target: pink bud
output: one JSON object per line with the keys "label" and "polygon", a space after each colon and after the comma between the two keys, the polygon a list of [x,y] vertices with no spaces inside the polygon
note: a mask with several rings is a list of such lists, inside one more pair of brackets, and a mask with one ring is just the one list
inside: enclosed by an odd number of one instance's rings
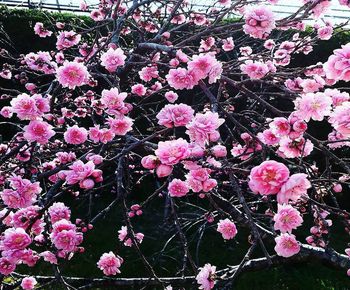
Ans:
{"label": "pink bud", "polygon": [[156,170],[156,173],[159,178],[165,177],[170,175],[171,174],[173,169],[172,166],[162,164],[158,166]]}
{"label": "pink bud", "polygon": [[157,164],[157,160],[158,160],[156,156],[152,155],[148,155],[144,157],[143,157],[141,161],[142,166],[147,169],[151,169],[151,170],[156,168]]}

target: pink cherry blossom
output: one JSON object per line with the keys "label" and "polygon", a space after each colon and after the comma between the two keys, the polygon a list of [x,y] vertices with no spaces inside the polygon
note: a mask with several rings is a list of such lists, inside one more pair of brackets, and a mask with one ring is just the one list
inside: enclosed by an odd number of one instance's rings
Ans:
{"label": "pink cherry blossom", "polygon": [[138,96],[142,96],[146,95],[146,93],[147,91],[145,86],[141,84],[136,84],[131,87],[131,92],[136,95]]}
{"label": "pink cherry blossom", "polygon": [[264,6],[255,6],[248,9],[244,14],[245,24],[243,27],[245,33],[255,38],[259,38],[264,39],[269,35],[276,26],[275,23],[275,17],[272,11],[268,8]]}
{"label": "pink cherry blossom", "polygon": [[345,102],[341,105],[336,107],[332,113],[330,115],[329,121],[335,130],[341,134],[346,138],[350,137],[350,102]]}
{"label": "pink cherry blossom", "polygon": [[189,191],[189,188],[186,182],[179,179],[174,179],[169,183],[168,188],[168,190],[171,197],[182,197],[186,195]]}
{"label": "pink cherry blossom", "polygon": [[189,106],[181,103],[182,104],[170,105],[172,104],[164,105],[166,106],[162,109],[160,111],[156,116],[158,120],[158,124],[169,128],[182,126],[186,126],[192,119],[194,114],[194,110]]}
{"label": "pink cherry blossom", "polygon": [[159,77],[159,73],[157,67],[155,66],[149,66],[142,68],[140,72],[139,70],[139,75],[141,79],[142,80],[146,82],[150,81],[154,78],[158,78]]}
{"label": "pink cherry blossom", "polygon": [[305,140],[305,138],[301,137],[302,138],[291,139],[288,137],[283,137],[280,141],[278,151],[277,153],[281,156],[285,158],[291,158],[304,157],[310,155],[313,149],[313,143],[309,140]]}
{"label": "pink cherry blossom", "polygon": [[65,62],[62,66],[57,69],[57,79],[58,81],[63,87],[67,87],[71,89],[75,89],[75,87],[80,86],[87,84],[90,76],[86,67],[84,64],[76,62]]}
{"label": "pink cherry blossom", "polygon": [[39,22],[37,22],[34,27],[34,30],[35,34],[42,38],[49,37],[52,35],[52,31],[50,31],[45,28],[44,27],[43,23]]}
{"label": "pink cherry blossom", "polygon": [[44,98],[39,94],[34,94],[32,97],[24,93],[19,95],[15,98],[11,100],[11,111],[17,114],[18,118],[22,120],[34,120],[40,117],[45,113],[50,112],[49,98]]}
{"label": "pink cherry blossom", "polygon": [[178,98],[179,97],[178,94],[172,91],[169,91],[165,93],[165,97],[170,103],[174,103]]}
{"label": "pink cherry blossom", "polygon": [[301,225],[303,221],[303,219],[299,211],[290,205],[282,204],[284,205],[278,204],[278,211],[273,218],[275,222],[274,227],[275,230],[280,230],[282,234],[283,233],[287,233],[285,232],[291,233],[293,229],[295,229]]}
{"label": "pink cherry blossom", "polygon": [[216,281],[215,282],[216,274],[215,276],[216,268],[217,267],[210,265],[212,264],[205,264],[204,267],[199,268],[199,272],[196,277],[197,282],[200,286],[199,285],[199,289],[208,290],[213,289],[215,285]]}
{"label": "pink cherry blossom", "polygon": [[61,32],[60,32],[57,38],[56,46],[58,50],[61,50],[69,48],[76,45],[80,42],[81,38],[81,35],[76,33],[73,31],[63,31]]}
{"label": "pink cherry blossom", "polygon": [[200,113],[197,113],[190,123],[185,127],[188,129],[186,132],[190,137],[191,141],[198,143],[199,145],[203,145],[210,141],[217,141],[213,138],[219,137],[217,129],[224,123],[224,119],[219,118],[218,113],[215,113],[208,111],[204,114]]}
{"label": "pink cherry blossom", "polygon": [[307,189],[311,187],[311,182],[307,179],[307,175],[303,173],[298,173],[290,176],[290,177],[286,183],[282,185],[280,192],[277,195],[277,200],[279,204],[288,203],[291,199],[291,201],[295,202],[302,197],[302,196],[307,194]]}
{"label": "pink cherry blossom", "polygon": [[114,72],[118,69],[117,68],[124,65],[126,57],[122,49],[118,48],[117,49],[109,48],[106,52],[101,55],[101,65],[105,67],[109,72]]}
{"label": "pink cherry blossom", "polygon": [[197,85],[200,78],[200,76],[196,71],[192,70],[188,70],[184,68],[179,68],[175,69],[170,69],[168,74],[166,75],[166,79],[169,85],[173,88],[177,90],[189,89],[193,89],[193,87]]}
{"label": "pink cherry blossom", "polygon": [[3,250],[20,250],[24,249],[31,244],[32,241],[30,237],[23,228],[9,228],[4,231],[2,239],[0,242],[0,248]]}
{"label": "pink cherry blossom", "polygon": [[159,178],[166,177],[170,175],[172,173],[173,167],[169,165],[159,164],[161,165],[158,165],[156,169],[156,173]]}
{"label": "pink cherry blossom", "polygon": [[30,121],[29,125],[25,126],[24,128],[24,132],[23,137],[27,140],[31,142],[35,141],[41,144],[44,144],[48,143],[49,139],[55,135],[55,133],[52,129],[53,127],[47,123],[43,121],[32,120],[34,121]]}
{"label": "pink cherry blossom", "polygon": [[217,231],[221,233],[223,238],[227,240],[232,239],[237,235],[237,231],[235,223],[234,223],[230,220],[227,218],[223,220],[220,220],[218,224]]}
{"label": "pink cherry blossom", "polygon": [[196,168],[198,169],[194,169],[190,170],[188,174],[186,175],[186,179],[187,183],[192,190],[192,191],[197,192],[202,192],[200,191],[208,192],[212,190],[217,184],[216,180],[212,178],[210,178],[210,169],[204,168]]}
{"label": "pink cherry blossom", "polygon": [[77,251],[77,247],[83,241],[83,237],[82,233],[78,232],[75,225],[69,221],[64,219],[62,219],[53,224],[53,228],[51,233],[50,238],[53,244],[58,250],[62,250],[66,252],[72,252]]}
{"label": "pink cherry blossom", "polygon": [[323,93],[309,93],[302,95],[302,97],[296,99],[295,104],[297,112],[305,121],[309,121],[311,119],[319,121],[323,121],[324,117],[329,115],[331,111],[332,99],[328,96]]}
{"label": "pink cherry blossom", "polygon": [[280,190],[283,184],[288,180],[289,176],[289,169],[283,164],[272,160],[270,161],[265,161],[258,166],[255,167],[251,170],[249,178],[249,184],[248,182],[250,188],[254,193],[258,193],[262,195],[266,195],[277,194]]}
{"label": "pink cherry blossom", "polygon": [[185,159],[189,156],[189,145],[187,141],[182,138],[178,138],[180,139],[165,141],[161,141],[158,143],[158,147],[155,151],[155,155],[159,158],[160,162],[165,165],[174,165]]}
{"label": "pink cherry blossom", "polygon": [[108,118],[107,122],[108,122],[110,128],[112,133],[116,134],[114,135],[122,136],[126,135],[128,132],[132,130],[133,123],[133,119],[130,118],[126,116],[120,116],[116,118]]}
{"label": "pink cherry blossom", "polygon": [[222,49],[227,52],[228,51],[229,51],[233,50],[235,46],[234,43],[233,39],[232,37],[228,37],[228,38],[223,40],[223,42]]}
{"label": "pink cherry blossom", "polygon": [[72,144],[76,145],[84,143],[87,139],[88,135],[88,133],[86,129],[82,127],[79,127],[76,125],[73,126],[68,128],[64,134],[64,139],[68,144]]}
{"label": "pink cherry blossom", "polygon": [[347,44],[342,46],[342,48],[334,50],[333,55],[331,55],[328,59],[328,61],[324,64],[324,68],[327,78],[337,80],[349,81],[350,79],[350,44]]}
{"label": "pink cherry blossom", "polygon": [[36,279],[33,277],[26,277],[22,279],[21,284],[22,289],[27,290],[31,290],[35,288],[35,286],[37,283]]}
{"label": "pink cherry blossom", "polygon": [[275,248],[274,248],[277,254],[278,255],[287,258],[299,253],[300,249],[300,246],[296,239],[294,235],[286,233],[284,233],[279,236],[275,238],[276,244]]}
{"label": "pink cherry blossom", "polygon": [[113,275],[115,275],[120,272],[119,268],[120,268],[123,262],[123,260],[120,256],[116,256],[113,252],[108,252],[110,253],[104,253],[100,258],[100,259],[97,264],[99,269],[103,271],[104,274],[108,276]]}
{"label": "pink cherry blossom", "polygon": [[0,260],[0,273],[4,275],[8,275],[12,273],[15,269],[16,268],[16,264],[11,262],[8,258],[5,257],[1,257]]}
{"label": "pink cherry blossom", "polygon": [[[122,226],[120,230],[117,232],[119,233],[118,237],[119,241],[123,242],[125,246],[130,247],[134,244],[133,243],[132,239],[128,237],[128,231],[126,226]],[[144,234],[140,233],[136,233],[135,236],[136,241],[140,244],[142,243],[144,236]]]}
{"label": "pink cherry blossom", "polygon": [[60,220],[64,219],[69,220],[70,218],[71,212],[70,210],[64,203],[60,202],[55,202],[49,207],[48,211],[50,218],[51,223],[53,224]]}
{"label": "pink cherry blossom", "polygon": [[264,63],[259,61],[253,61],[249,60],[240,66],[241,70],[244,74],[246,74],[252,79],[260,79],[264,77],[269,71],[269,67]]}
{"label": "pink cherry blossom", "polygon": [[101,103],[105,106],[107,107],[107,108],[106,112],[109,114],[116,115],[128,113],[129,109],[127,107],[125,102],[123,101],[127,98],[127,93],[123,92],[118,92],[120,91],[116,88],[111,88],[110,90],[106,90],[106,89],[102,91]]}

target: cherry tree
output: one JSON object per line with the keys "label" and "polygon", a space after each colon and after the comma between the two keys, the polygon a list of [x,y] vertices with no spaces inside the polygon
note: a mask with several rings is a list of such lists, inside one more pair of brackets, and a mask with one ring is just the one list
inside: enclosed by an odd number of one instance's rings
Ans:
{"label": "cherry tree", "polygon": [[[322,17],[332,3],[327,0],[303,0],[298,10],[280,18],[271,9],[279,0],[219,0],[205,10],[184,0],[101,0],[98,7],[90,7],[83,1],[79,7],[93,19],[93,25],[75,25],[68,23],[35,23],[32,30],[38,38],[55,38],[57,48],[52,51],[35,51],[22,55],[2,49],[0,55],[3,66],[0,75],[5,85],[1,100],[7,103],[1,109],[1,130],[9,130],[11,136],[0,145],[0,190],[1,204],[0,271],[6,289],[48,287],[57,283],[67,289],[83,289],[106,286],[158,287],[169,290],[189,286],[201,289],[229,289],[242,272],[296,262],[323,261],[345,271],[350,268],[350,250],[345,243],[341,253],[332,246],[333,220],[343,225],[338,234],[349,240],[350,214],[337,199],[349,186],[350,168],[347,148],[350,144],[350,97],[342,83],[350,81],[350,43],[336,49],[326,62],[306,66],[300,61],[335,33],[346,30],[346,23],[336,26]],[[108,232],[120,240],[94,262],[102,277],[76,277],[62,274],[62,266],[70,263],[73,257],[87,255],[87,237],[93,233],[96,222],[109,219],[112,212],[118,210],[122,216]],[[240,264],[221,267],[198,257],[198,251],[209,251],[200,246],[205,232],[213,232],[227,248],[241,235],[246,244],[247,252],[237,252],[241,260]],[[154,252],[164,256],[169,247],[177,250],[177,268],[168,276],[160,275],[157,263],[143,250],[143,243],[153,235],[142,227],[155,212],[164,213],[164,219],[158,218],[159,226],[166,225],[160,234],[166,243],[154,243]],[[126,249],[134,251],[148,275],[140,277],[136,271],[132,278],[123,278],[123,266],[130,262]],[[51,265],[52,275],[35,275],[38,262]],[[88,205],[90,211],[77,215],[78,210],[69,204],[70,199]],[[147,197],[136,204],[132,192],[147,187]],[[102,210],[98,206],[106,191],[113,197]],[[350,1],[338,0],[345,10],[350,6]],[[216,254],[226,256],[224,250]]]}

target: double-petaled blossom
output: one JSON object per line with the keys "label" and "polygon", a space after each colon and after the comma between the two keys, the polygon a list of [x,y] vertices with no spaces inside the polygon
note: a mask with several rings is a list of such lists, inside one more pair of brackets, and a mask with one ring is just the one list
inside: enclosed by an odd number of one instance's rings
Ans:
{"label": "double-petaled blossom", "polygon": [[300,246],[294,235],[286,233],[284,233],[279,236],[275,238],[276,245],[274,249],[276,250],[277,255],[287,258],[299,253],[300,249]]}
{"label": "double-petaled blossom", "polygon": [[86,66],[84,64],[77,62],[74,61],[70,62],[66,62],[61,66],[57,69],[56,74],[58,82],[64,87],[67,87],[71,89],[75,89],[77,86],[81,86],[87,84],[89,80],[90,76]]}
{"label": "double-petaled blossom", "polygon": [[343,45],[342,48],[334,50],[333,55],[331,55],[328,59],[328,61],[324,64],[324,68],[327,78],[337,80],[350,81],[350,42],[349,44]]}
{"label": "double-petaled blossom", "polygon": [[24,249],[32,243],[32,239],[31,238],[26,232],[23,228],[9,228],[4,231],[4,232],[0,242],[0,248],[2,251],[17,250],[22,250]]}
{"label": "double-petaled blossom", "polygon": [[346,138],[350,137],[350,102],[345,102],[341,105],[336,107],[332,113],[330,115],[329,122],[333,127],[339,133]]}
{"label": "double-petaled blossom", "polygon": [[108,90],[106,90],[106,89],[102,91],[101,103],[106,107],[106,112],[109,114],[114,115],[127,114],[130,110],[130,109],[126,103],[124,102],[127,96],[127,93],[123,92],[118,92],[120,91],[116,88],[112,88]]}
{"label": "double-petaled blossom", "polygon": [[162,164],[167,165],[174,165],[185,159],[189,157],[190,152],[189,149],[189,145],[187,141],[182,138],[178,138],[180,139],[166,141],[162,141],[158,143],[158,147],[155,151],[156,156],[157,156]]}
{"label": "double-petaled blossom", "polygon": [[249,184],[248,182],[250,188],[254,193],[258,193],[264,195],[268,195],[277,194],[280,190],[283,184],[288,180],[289,176],[289,170],[284,164],[271,160],[269,161],[265,161],[258,166],[254,167],[251,171],[249,177]]}
{"label": "double-petaled blossom", "polygon": [[171,105],[173,104],[164,105],[166,106],[162,109],[160,111],[156,116],[158,120],[158,124],[169,128],[182,126],[186,126],[192,119],[194,115],[194,111],[190,106],[180,103],[182,104]]}
{"label": "double-petaled blossom", "polygon": [[235,223],[230,220],[227,218],[223,220],[220,220],[218,224],[217,231],[222,234],[223,239],[230,240],[228,239],[233,239],[237,234],[237,229]]}
{"label": "double-petaled blossom", "polygon": [[11,103],[11,111],[17,114],[17,117],[22,120],[34,120],[41,117],[46,113],[50,111],[49,98],[44,98],[39,94],[35,94],[32,96],[24,93],[19,95],[15,98],[11,100],[10,105]]}
{"label": "double-petaled blossom", "polygon": [[38,235],[43,231],[45,223],[44,224],[43,219],[41,219],[39,214],[40,208],[39,206],[31,206],[24,208],[17,211],[13,214],[12,219],[12,223],[15,228],[22,228],[26,231],[30,226],[30,232],[35,233],[33,234]]}
{"label": "double-petaled blossom", "polygon": [[186,127],[188,130],[185,132],[190,136],[190,140],[200,145],[204,145],[210,141],[216,142],[220,137],[220,133],[219,135],[218,128],[224,123],[224,119],[220,118],[219,117],[218,113],[215,113],[208,111],[203,114],[201,113],[197,113],[192,120]]}
{"label": "double-petaled blossom", "polygon": [[122,49],[118,48],[117,49],[109,48],[106,52],[101,55],[101,65],[105,67],[109,72],[114,72],[118,69],[117,68],[124,65],[126,57]]}
{"label": "double-petaled blossom", "polygon": [[323,121],[324,117],[329,115],[331,111],[332,102],[332,98],[323,93],[317,92],[319,93],[308,93],[303,95],[299,98],[296,99],[295,104],[296,111],[303,120],[308,121],[312,119],[316,121]]}
{"label": "double-petaled blossom", "polygon": [[64,170],[59,172],[60,178],[65,179],[68,184],[75,184],[79,183],[79,187],[86,189],[90,189],[94,186],[95,182],[100,182],[103,180],[102,175],[102,171],[98,169],[95,169],[95,165],[93,161],[89,161],[85,164],[80,160],[74,162],[70,167],[69,165],[69,170]]}
{"label": "double-petaled blossom", "polygon": [[64,134],[64,139],[68,144],[72,144],[76,145],[84,143],[87,139],[88,135],[88,133],[86,129],[82,127],[79,127],[76,125],[73,126],[68,128]]}
{"label": "double-petaled blossom", "polygon": [[20,176],[14,176],[10,178],[10,185],[12,189],[4,189],[0,194],[4,204],[11,208],[24,208],[32,205],[36,200],[38,195],[42,190],[38,182],[32,183],[30,180],[21,178]]}
{"label": "double-petaled blossom", "polygon": [[211,178],[210,179],[210,174],[211,170],[206,168],[197,168],[199,169],[194,169],[189,171],[189,172],[186,176],[186,181],[191,190],[195,192],[199,192],[203,191],[204,192],[208,192],[212,190],[217,185],[217,181],[215,179]]}
{"label": "double-petaled blossom", "polygon": [[123,260],[120,256],[116,256],[113,252],[108,252],[110,253],[104,253],[100,258],[100,259],[97,264],[98,268],[103,271],[104,274],[108,276],[113,275],[115,275],[120,272],[119,268],[120,268],[123,262]]}
{"label": "double-petaled blossom", "polygon": [[168,187],[168,191],[170,196],[173,197],[181,197],[186,196],[186,195],[189,191],[189,187],[186,182],[179,179],[174,179],[169,183]]}
{"label": "double-petaled blossom", "polygon": [[83,239],[82,233],[77,230],[76,226],[69,221],[64,219],[61,219],[52,225],[52,231],[50,234],[50,238],[54,246],[59,250],[66,252],[74,252],[78,250],[78,246],[82,243]]}
{"label": "double-petaled blossom", "polygon": [[32,52],[28,54],[24,57],[24,60],[27,66],[31,69],[37,71],[42,72],[46,74],[51,74],[55,73],[57,68],[57,64],[53,61],[52,62],[52,57],[49,52],[44,52],[40,51],[36,53]]}
{"label": "double-petaled blossom", "polygon": [[268,65],[262,62],[258,61],[247,60],[245,63],[240,66],[241,71],[252,79],[260,79],[264,77],[269,71],[269,69]]}
{"label": "double-petaled blossom", "polygon": [[132,119],[129,117],[123,115],[121,116],[116,116],[116,118],[111,118],[111,117],[107,119],[107,122],[109,126],[112,133],[118,136],[123,136],[127,134],[128,132],[132,130],[133,123],[133,119]]}
{"label": "double-petaled blossom", "polygon": [[273,219],[274,219],[275,224],[274,225],[274,229],[277,230],[281,231],[281,233],[287,233],[285,232],[291,233],[293,229],[295,229],[301,225],[303,221],[303,219],[298,210],[290,205],[284,204],[283,205],[279,204],[278,205],[278,210]]}
{"label": "double-petaled blossom", "polygon": [[212,266],[211,264],[205,264],[204,267],[199,268],[199,272],[196,277],[197,282],[200,286],[199,285],[199,289],[208,290],[213,289],[215,285],[216,281],[215,282],[216,276],[216,266]]}
{"label": "double-petaled blossom", "polygon": [[31,290],[35,288],[35,286],[37,283],[36,279],[33,277],[24,277],[21,282],[21,285],[22,289],[27,290]]}
{"label": "double-petaled blossom", "polygon": [[61,50],[66,49],[78,44],[79,43],[81,39],[81,35],[76,33],[73,31],[63,31],[61,32],[60,32],[57,38],[56,46],[58,50]]}
{"label": "double-petaled blossom", "polygon": [[37,22],[34,27],[34,30],[35,34],[42,38],[49,37],[52,35],[52,31],[47,30],[44,26],[43,23],[39,22]]}
{"label": "double-petaled blossom", "polygon": [[188,70],[184,68],[178,68],[176,69],[170,69],[167,75],[166,74],[166,79],[169,85],[173,88],[177,90],[189,89],[193,89],[193,87],[197,85],[200,79],[200,74],[196,73],[198,72],[194,70]]}
{"label": "double-petaled blossom", "polygon": [[70,210],[64,203],[60,202],[55,202],[50,206],[48,210],[48,215],[49,213],[51,223],[53,224],[63,219],[69,220],[70,218],[71,212]]}
{"label": "double-petaled blossom", "polygon": [[46,122],[44,121],[32,120],[28,125],[23,128],[24,132],[23,136],[27,141],[32,142],[37,142],[41,144],[44,144],[48,143],[49,139],[55,135],[55,131],[54,131],[52,126]]}
{"label": "double-petaled blossom", "polygon": [[290,176],[288,180],[282,186],[280,191],[277,196],[277,200],[279,204],[287,203],[291,201],[295,202],[302,197],[302,196],[307,194],[307,189],[311,187],[311,182],[307,179],[307,175],[303,173],[298,173]]}
{"label": "double-petaled blossom", "polygon": [[142,80],[146,82],[151,81],[154,77],[155,79],[159,77],[159,74],[157,66],[148,66],[143,68],[139,71],[139,75],[141,79]]}
{"label": "double-petaled blossom", "polygon": [[276,26],[275,21],[275,17],[272,11],[268,8],[264,6],[255,6],[248,9],[244,14],[245,24],[243,27],[245,33],[255,38],[265,39],[272,31]]}
{"label": "double-petaled blossom", "polygon": [[291,158],[304,157],[310,155],[313,149],[313,143],[309,140],[304,140],[306,139],[302,137],[300,138],[292,139],[289,137],[285,137],[281,139],[279,143],[280,147],[278,149],[277,154],[284,158]]}

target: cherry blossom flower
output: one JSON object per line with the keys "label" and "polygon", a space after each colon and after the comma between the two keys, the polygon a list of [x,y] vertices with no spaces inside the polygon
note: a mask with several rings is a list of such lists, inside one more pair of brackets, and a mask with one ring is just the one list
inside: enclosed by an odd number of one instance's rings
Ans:
{"label": "cherry blossom flower", "polygon": [[278,211],[276,215],[275,213],[274,218],[273,218],[275,222],[274,227],[275,230],[280,230],[282,234],[283,233],[287,233],[285,232],[291,233],[293,229],[295,229],[301,225],[303,221],[303,219],[299,211],[290,205],[282,204],[284,205],[278,204]]}
{"label": "cherry blossom flower", "polygon": [[208,290],[213,289],[215,285],[216,281],[215,282],[216,277],[215,273],[216,271],[216,267],[211,265],[212,264],[205,264],[204,267],[199,268],[200,271],[199,272],[196,277],[197,282],[200,286],[199,289]]}
{"label": "cherry blossom flower", "polygon": [[274,248],[277,254],[278,255],[287,258],[299,253],[300,249],[300,246],[296,239],[294,235],[286,233],[285,233],[275,238],[276,244],[275,248]]}
{"label": "cherry blossom flower", "polygon": [[160,111],[156,116],[158,120],[158,124],[169,128],[182,126],[186,126],[192,119],[194,115],[194,111],[190,106],[181,103],[181,104],[176,105],[172,105],[168,104],[162,109]]}
{"label": "cherry blossom flower", "polygon": [[44,38],[46,37],[50,37],[52,35],[52,31],[50,31],[44,28],[44,27],[43,23],[39,22],[37,22],[34,27],[34,31],[36,35],[37,34],[40,37]]}
{"label": "cherry blossom flower", "polygon": [[[130,247],[133,245],[133,242],[131,238],[128,238],[128,233],[127,228],[126,226],[122,226],[120,230],[117,232],[119,233],[118,237],[119,241],[123,242],[125,246]],[[136,233],[135,236],[136,241],[140,244],[142,243],[144,236],[144,234],[140,233]]]}
{"label": "cherry blossom flower", "polygon": [[186,182],[179,179],[174,179],[169,183],[168,187],[169,195],[172,197],[180,197],[187,196],[185,195],[189,192],[189,188]]}
{"label": "cherry blossom flower", "polygon": [[56,46],[58,50],[61,50],[69,48],[76,45],[80,42],[81,38],[81,35],[76,33],[73,31],[63,31],[61,32],[60,32],[57,38]]}
{"label": "cherry blossom flower", "polygon": [[29,125],[25,126],[24,128],[24,132],[23,137],[27,140],[31,142],[35,141],[41,144],[44,144],[48,143],[49,139],[55,135],[55,133],[52,129],[53,127],[47,123],[43,121],[32,120],[34,121],[30,121]]}
{"label": "cherry blossom flower", "polygon": [[237,235],[237,231],[235,223],[234,223],[227,218],[223,220],[220,220],[218,224],[217,231],[221,233],[223,238],[227,240],[232,239]]}
{"label": "cherry blossom flower", "polygon": [[323,93],[308,93],[303,95],[295,100],[295,105],[297,112],[305,121],[309,121],[311,119],[319,121],[323,121],[324,117],[329,115],[331,111],[332,99],[328,96]]}
{"label": "cherry blossom flower", "polygon": [[333,55],[331,55],[328,59],[328,61],[324,64],[324,68],[327,78],[337,80],[349,81],[350,79],[350,44],[347,44],[342,46],[342,48],[334,50]]}
{"label": "cherry blossom flower", "polygon": [[84,143],[87,139],[88,135],[88,133],[86,129],[82,127],[77,127],[79,126],[75,125],[71,127],[68,127],[65,133],[64,134],[64,139],[68,144],[72,144],[76,145]]}
{"label": "cherry blossom flower", "polygon": [[295,202],[302,197],[302,196],[307,194],[307,189],[311,187],[311,182],[307,179],[307,175],[303,173],[298,173],[290,176],[286,183],[283,184],[280,191],[277,195],[277,200],[279,204],[288,203],[291,199],[291,201]]}
{"label": "cherry blossom flower", "polygon": [[276,26],[275,23],[275,18],[273,12],[268,8],[264,6],[255,6],[248,9],[244,14],[245,24],[243,27],[245,33],[255,38],[259,38],[264,39],[269,35]]}
{"label": "cherry blossom flower", "polygon": [[258,193],[262,195],[266,195],[277,194],[280,190],[283,184],[288,180],[289,176],[289,169],[283,164],[272,160],[270,161],[265,161],[258,166],[255,167],[251,170],[249,178],[249,182],[248,184],[250,188],[254,193]]}
{"label": "cherry blossom flower", "polygon": [[101,65],[105,67],[109,72],[114,72],[118,69],[117,68],[124,65],[126,57],[122,49],[118,48],[117,49],[109,48],[105,53],[101,55]]}
{"label": "cherry blossom flower", "polygon": [[36,279],[33,277],[24,277],[21,282],[21,285],[22,289],[27,290],[31,290],[35,288],[35,286],[37,283]]}
{"label": "cherry blossom flower", "polygon": [[82,63],[74,62],[65,62],[62,66],[57,69],[57,79],[60,84],[64,87],[67,87],[71,89],[75,89],[75,87],[80,86],[87,84],[90,76],[86,67]]}
{"label": "cherry blossom flower", "polygon": [[269,72],[269,68],[268,67],[265,63],[257,61],[253,61],[249,60],[240,66],[240,67],[243,73],[248,75],[251,79],[260,79],[264,77]]}
{"label": "cherry blossom flower", "polygon": [[99,269],[103,271],[104,274],[108,276],[112,275],[116,275],[117,273],[121,273],[119,269],[121,266],[123,262],[123,259],[119,256],[114,256],[116,255],[112,252],[108,252],[110,253],[104,253],[100,258],[100,259],[97,264]]}
{"label": "cherry blossom flower", "polygon": [[167,165],[174,165],[185,159],[189,156],[189,145],[187,141],[182,138],[178,138],[180,139],[165,141],[161,141],[158,143],[158,147],[155,151],[156,156],[157,156],[162,164]]}

